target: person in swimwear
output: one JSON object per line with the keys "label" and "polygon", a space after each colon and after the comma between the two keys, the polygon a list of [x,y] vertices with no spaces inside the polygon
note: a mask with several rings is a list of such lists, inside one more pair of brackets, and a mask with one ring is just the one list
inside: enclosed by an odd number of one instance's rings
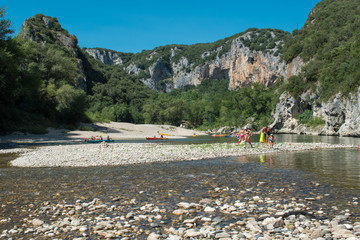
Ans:
{"label": "person in swimwear", "polygon": [[246,146],[246,143],[249,143],[251,147],[253,147],[250,141],[250,137],[252,134],[252,132],[250,128],[246,128],[244,132],[244,141]]}
{"label": "person in swimwear", "polygon": [[269,148],[273,148],[274,143],[275,139],[274,135],[272,134],[270,135],[268,141],[269,139]]}
{"label": "person in swimwear", "polygon": [[245,140],[244,139],[244,131],[245,130],[241,129],[238,134],[238,144],[242,142],[241,141]]}

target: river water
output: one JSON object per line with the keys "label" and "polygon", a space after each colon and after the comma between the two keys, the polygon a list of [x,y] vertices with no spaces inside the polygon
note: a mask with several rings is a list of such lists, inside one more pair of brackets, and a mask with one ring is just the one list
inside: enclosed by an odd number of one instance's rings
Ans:
{"label": "river water", "polygon": [[[188,162],[157,163],[129,166],[74,168],[18,168],[5,166],[4,162],[13,157],[8,155],[0,156],[3,166],[0,170],[0,200],[3,206],[0,210],[0,219],[12,218],[6,224],[0,223],[0,231],[14,225],[21,226],[25,218],[29,217],[29,209],[42,206],[44,202],[68,202],[73,203],[78,200],[86,201],[98,198],[108,201],[116,197],[121,197],[130,199],[135,198],[140,202],[149,203],[153,202],[173,205],[182,201],[198,201],[211,195],[214,188],[237,188],[241,186],[248,191],[254,187],[250,184],[261,182],[272,183],[260,190],[269,195],[273,194],[273,188],[282,189],[296,188],[287,193],[296,198],[303,197],[334,196],[321,203],[321,209],[326,208],[326,203],[330,206],[336,205],[347,204],[346,208],[354,208],[353,212],[359,214],[356,206],[348,203],[357,200],[360,196],[360,153],[355,149],[335,149],[247,156],[204,160]],[[360,138],[350,138],[289,135],[276,135],[276,142],[323,142],[360,145]],[[214,142],[235,142],[235,138],[222,138],[201,137],[168,141],[165,144],[176,144]],[[252,141],[256,141],[259,137],[254,135]],[[229,194],[228,198],[236,197]],[[247,182],[251,178],[251,183]]]}
{"label": "river water", "polygon": [[[257,163],[273,169],[289,169],[313,174],[327,183],[336,185],[347,188],[352,188],[360,190],[360,152],[353,148],[333,149],[299,152],[248,156],[237,158],[222,159],[222,161],[231,161],[235,159],[242,163]],[[294,142],[313,142],[315,143],[320,142],[334,144],[344,144],[360,146],[360,138],[339,137],[331,136],[316,136],[304,135],[280,134],[276,136],[276,142],[285,142],[289,143]],[[237,140],[233,138],[202,136],[194,138],[172,139],[163,142],[163,144],[190,144],[213,143],[231,143]],[[13,154],[2,154],[0,157],[0,176],[3,176],[4,172],[26,172],[26,169],[8,168],[8,161],[13,158]],[[115,142],[132,142],[137,143],[148,142],[139,138],[138,140],[119,140]],[[35,176],[44,170],[40,169],[31,169]],[[251,142],[257,142],[259,138],[258,134],[251,137]]]}

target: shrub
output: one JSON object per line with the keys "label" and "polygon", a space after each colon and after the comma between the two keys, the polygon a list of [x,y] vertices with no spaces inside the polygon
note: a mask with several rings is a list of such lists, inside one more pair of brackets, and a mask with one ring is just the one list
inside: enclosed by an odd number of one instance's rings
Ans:
{"label": "shrub", "polygon": [[313,111],[311,110],[305,110],[302,114],[298,115],[298,117],[297,118],[300,124],[304,124],[309,127],[314,127],[322,125],[326,124],[325,123],[325,121],[320,117],[313,117]]}

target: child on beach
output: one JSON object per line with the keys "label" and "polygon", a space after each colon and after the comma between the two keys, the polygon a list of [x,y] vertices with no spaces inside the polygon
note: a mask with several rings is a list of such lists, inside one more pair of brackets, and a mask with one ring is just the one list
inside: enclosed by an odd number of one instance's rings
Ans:
{"label": "child on beach", "polygon": [[245,130],[241,129],[238,134],[237,136],[238,138],[238,144],[239,144],[244,141],[244,131]]}
{"label": "child on beach", "polygon": [[268,141],[269,139],[269,148],[273,148],[274,143],[275,139],[274,135],[272,134],[270,135]]}

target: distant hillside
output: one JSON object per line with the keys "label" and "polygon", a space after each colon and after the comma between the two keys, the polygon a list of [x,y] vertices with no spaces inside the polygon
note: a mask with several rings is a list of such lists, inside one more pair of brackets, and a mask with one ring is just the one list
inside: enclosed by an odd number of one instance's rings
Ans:
{"label": "distant hillside", "polygon": [[273,84],[279,78],[283,79],[295,74],[300,71],[301,59],[296,59],[291,65],[281,61],[280,57],[285,41],[289,38],[290,34],[281,30],[271,29],[250,29],[244,32],[212,43],[189,45],[171,45],[159,47],[152,50],[146,50],[137,54],[127,54],[104,49],[84,49],[87,53],[105,64],[112,65],[120,65],[131,75],[135,75],[140,79],[149,87],[156,90],[169,92],[173,89],[182,88],[189,86],[198,85],[203,81],[207,79],[230,79],[229,88],[233,89],[244,86],[248,86],[255,82],[269,86]]}
{"label": "distant hillside", "polygon": [[[164,123],[197,127],[205,129],[223,126],[243,126],[250,123],[256,130],[269,123],[276,132],[308,133],[312,131],[316,134],[354,136],[360,136],[360,104],[359,99],[360,87],[360,5],[357,0],[323,0],[311,11],[303,28],[290,33],[274,29],[252,29],[212,43],[162,46],[136,54],[96,48],[79,48],[76,37],[63,28],[56,18],[39,14],[26,20],[19,35],[13,39],[7,38],[0,39],[0,50],[4,53],[1,58],[0,89],[0,110],[4,113],[0,123],[0,132],[7,132],[21,128],[25,131],[35,127],[64,124],[72,126],[80,121],[123,121],[137,123]],[[5,26],[0,35],[8,32]]]}
{"label": "distant hillside", "polygon": [[283,59],[288,62],[299,56],[307,63],[301,74],[296,78],[291,79],[293,82],[289,88],[294,94],[298,94],[314,87],[318,87],[319,93],[323,100],[328,99],[340,91],[346,96],[348,93],[356,91],[360,84],[360,2],[356,0],[348,0],[344,1],[332,0],[323,0],[314,7],[310,13],[304,27],[298,31],[295,30],[292,37],[286,42],[283,53]]}

